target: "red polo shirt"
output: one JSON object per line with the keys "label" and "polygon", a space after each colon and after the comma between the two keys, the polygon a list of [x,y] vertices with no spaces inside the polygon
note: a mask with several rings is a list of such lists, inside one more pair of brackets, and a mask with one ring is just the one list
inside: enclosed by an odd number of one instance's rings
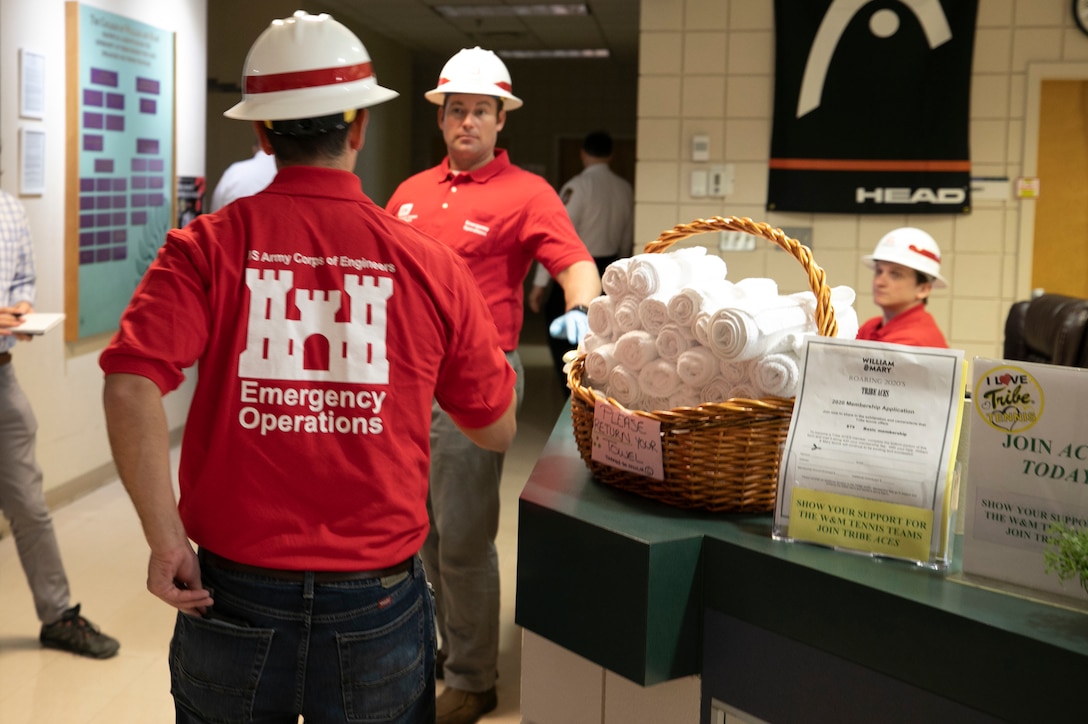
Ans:
{"label": "red polo shirt", "polygon": [[516,349],[523,320],[523,281],[534,259],[540,262],[553,277],[579,260],[594,262],[576,232],[556,192],[543,178],[511,164],[505,150],[497,149],[495,159],[480,169],[463,173],[450,172],[448,157],[440,164],[405,180],[395,192],[386,207],[388,211],[451,247],[466,261],[487,302],[499,333],[500,344],[506,352]]}
{"label": "red polo shirt", "polygon": [[897,315],[885,323],[882,316],[871,318],[861,326],[856,339],[930,347],[947,348],[948,344],[933,318],[921,303]]}

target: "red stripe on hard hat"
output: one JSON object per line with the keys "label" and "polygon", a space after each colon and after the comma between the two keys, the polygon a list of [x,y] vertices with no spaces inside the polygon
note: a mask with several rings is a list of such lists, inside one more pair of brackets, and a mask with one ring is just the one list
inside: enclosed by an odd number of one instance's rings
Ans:
{"label": "red stripe on hard hat", "polygon": [[355,65],[266,75],[246,76],[244,93],[264,93],[332,85],[351,82],[373,77],[372,63],[367,62]]}
{"label": "red stripe on hard hat", "polygon": [[[512,88],[511,84],[504,82],[495,82],[494,85],[507,92],[512,92]],[[448,78],[440,78],[438,82],[438,87],[452,81]]]}
{"label": "red stripe on hard hat", "polygon": [[912,251],[917,253],[934,261],[940,264],[940,259],[939,255],[931,251],[922,249],[911,244],[908,248]]}

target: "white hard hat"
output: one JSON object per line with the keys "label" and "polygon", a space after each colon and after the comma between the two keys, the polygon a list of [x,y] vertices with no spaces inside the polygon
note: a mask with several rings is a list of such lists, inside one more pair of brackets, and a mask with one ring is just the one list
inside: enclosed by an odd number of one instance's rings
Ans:
{"label": "white hard hat", "polygon": [[875,261],[884,261],[899,264],[920,272],[932,278],[934,288],[943,288],[947,283],[940,273],[941,252],[937,242],[925,231],[912,227],[901,227],[888,232],[878,242],[872,254],[863,257],[863,261],[872,269]]}
{"label": "white hard hat", "polygon": [[397,97],[399,93],[378,85],[370,57],[362,42],[347,28],[327,14],[311,15],[300,9],[292,17],[274,20],[255,41],[246,58],[243,79],[243,100],[224,113],[228,118],[259,121],[317,118],[348,110],[369,107]]}
{"label": "white hard hat", "polygon": [[478,46],[470,49],[463,49],[449,59],[441,70],[437,87],[425,93],[425,98],[435,104],[443,106],[445,95],[457,93],[478,94],[503,98],[503,109],[512,111],[522,106],[523,102],[512,94],[512,83],[508,70],[500,58],[492,51],[483,49]]}

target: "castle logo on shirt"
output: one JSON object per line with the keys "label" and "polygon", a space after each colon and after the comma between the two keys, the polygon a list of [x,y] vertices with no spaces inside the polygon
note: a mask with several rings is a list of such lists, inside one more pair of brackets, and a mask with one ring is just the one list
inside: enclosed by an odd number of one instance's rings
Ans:
{"label": "castle logo on shirt", "polygon": [[[363,384],[387,384],[389,380],[389,365],[386,353],[386,302],[393,293],[393,279],[386,277],[344,274],[344,293],[348,298],[345,305],[338,290],[295,289],[292,270],[246,269],[246,282],[251,294],[246,347],[239,359],[239,375],[245,378],[291,380],[314,380]],[[286,313],[290,294],[299,312],[299,319],[290,319]],[[350,314],[350,321],[338,321],[337,315],[342,306],[346,306]]]}
{"label": "castle logo on shirt", "polygon": [[[343,291],[295,288],[295,273],[287,269],[246,269],[246,283],[251,293],[245,349],[239,356],[239,424],[264,436],[273,433],[372,435],[383,433],[385,425],[380,413],[388,395],[383,386],[389,383],[389,364],[386,347],[387,301],[393,294],[393,278],[344,273]],[[293,303],[299,314],[288,314],[288,305]],[[334,388],[326,383],[349,383]],[[330,257],[326,261],[339,263],[340,258]]]}

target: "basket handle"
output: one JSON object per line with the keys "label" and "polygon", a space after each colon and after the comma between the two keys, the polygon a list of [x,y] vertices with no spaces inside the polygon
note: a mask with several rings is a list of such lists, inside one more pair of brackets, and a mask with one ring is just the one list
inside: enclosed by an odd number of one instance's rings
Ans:
{"label": "basket handle", "polygon": [[819,335],[833,338],[838,330],[831,302],[831,291],[827,284],[825,271],[815,263],[809,249],[779,229],[762,222],[756,222],[749,218],[732,216],[726,217],[716,216],[709,219],[698,219],[689,223],[679,224],[661,233],[656,240],[646,243],[644,253],[661,253],[680,240],[696,234],[718,231],[739,231],[763,238],[776,244],[797,259],[806,271],[810,288],[816,298],[815,319]]}

